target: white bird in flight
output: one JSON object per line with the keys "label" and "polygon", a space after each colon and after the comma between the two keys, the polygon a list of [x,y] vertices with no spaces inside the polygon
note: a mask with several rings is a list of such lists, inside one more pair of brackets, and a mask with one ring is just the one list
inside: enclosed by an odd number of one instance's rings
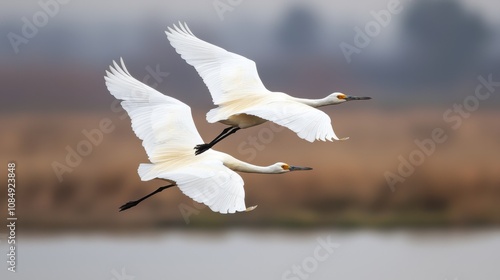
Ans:
{"label": "white bird in flight", "polygon": [[133,130],[141,140],[151,162],[140,164],[138,172],[142,182],[157,178],[169,181],[169,185],[160,188],[148,195],[138,200],[129,202],[120,207],[120,211],[133,207],[145,199],[169,187],[176,186],[186,195],[198,202],[207,205],[213,212],[230,213],[253,210],[256,206],[245,207],[243,180],[236,172],[279,174],[299,170],[309,170],[313,168],[292,166],[282,162],[265,167],[253,165],[239,160],[227,154],[213,150],[208,151],[202,155],[198,156],[193,155],[192,150],[194,145],[203,141],[196,128],[191,115],[191,110],[189,106],[174,98],[167,96],[144,84],[132,77],[121,59],[121,68],[115,61],[105,76],[106,85],[111,94],[118,99],[123,100],[121,104],[130,116]]}
{"label": "white bird in flight", "polygon": [[261,124],[267,121],[272,121],[293,131],[301,138],[311,142],[318,140],[326,141],[343,140],[348,138],[339,139],[334,132],[328,115],[315,108],[323,106],[338,104],[353,100],[366,100],[372,98],[349,96],[339,92],[335,92],[321,99],[312,99],[296,98],[281,92],[272,92],[266,89],[259,77],[255,62],[251,60],[199,39],[193,34],[186,24],[179,23],[179,27],[175,25],[165,32],[171,44],[186,62],[195,68],[204,81],[211,94],[214,104],[219,106],[207,112],[207,121],[211,123],[219,122],[230,126],[209,143],[200,144],[195,147],[197,155],[209,149],[219,141],[241,129],[247,128]]}

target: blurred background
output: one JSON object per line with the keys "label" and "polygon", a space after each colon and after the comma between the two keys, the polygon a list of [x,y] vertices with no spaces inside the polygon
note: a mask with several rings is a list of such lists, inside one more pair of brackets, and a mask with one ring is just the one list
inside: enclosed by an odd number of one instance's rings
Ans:
{"label": "blurred background", "polygon": [[[500,271],[492,260],[498,259],[500,214],[500,88],[493,83],[500,80],[500,4],[494,0],[392,1],[251,1],[116,1],[43,0],[39,1],[10,1],[0,4],[0,81],[2,88],[0,107],[0,179],[7,182],[7,162],[16,162],[19,274],[0,271],[11,279],[62,279],[188,279],[196,277],[211,279],[306,279],[302,275],[285,272],[312,254],[319,238],[330,237],[340,245],[337,252],[306,275],[310,280],[337,277],[341,279],[499,279]],[[162,92],[191,105],[197,129],[205,140],[213,139],[226,126],[206,123],[204,114],[213,107],[208,90],[194,68],[184,62],[169,44],[163,31],[179,21],[186,22],[197,37],[254,60],[266,88],[305,98],[320,98],[337,91],[356,96],[373,96],[373,100],[325,107],[337,135],[351,138],[344,142],[307,143],[288,130],[269,123],[239,132],[215,148],[253,164],[268,165],[278,161],[315,168],[311,171],[280,175],[241,174],[245,181],[246,205],[260,205],[254,212],[220,216],[186,197],[176,188],[170,189],[121,214],[117,207],[130,200],[137,199],[164,185],[160,180],[141,182],[136,170],[148,158],[130,126],[130,120],[105,87],[103,77],[111,62],[122,57],[133,76]],[[0,209],[7,209],[7,190],[0,191]],[[437,128],[445,137],[441,143],[431,140]],[[6,251],[7,232],[3,226],[0,247]],[[92,145],[86,135],[91,131],[101,135]],[[97,133],[102,122],[108,123],[111,131]],[[51,270],[51,261],[64,264],[63,269]],[[86,155],[76,156],[78,149],[86,150]],[[0,212],[1,219],[7,219],[7,210]]]}

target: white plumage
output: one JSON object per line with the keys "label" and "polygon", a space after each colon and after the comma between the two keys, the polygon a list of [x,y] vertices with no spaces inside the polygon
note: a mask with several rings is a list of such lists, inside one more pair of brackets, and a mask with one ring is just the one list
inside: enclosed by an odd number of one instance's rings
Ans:
{"label": "white plumage", "polygon": [[[354,97],[336,92],[322,99],[306,99],[296,98],[281,92],[272,92],[266,89],[259,77],[255,62],[237,54],[232,53],[198,38],[192,33],[186,24],[179,23],[179,26],[168,27],[166,34],[171,44],[186,62],[194,67],[202,78],[211,93],[214,104],[219,106],[207,113],[207,121],[211,123],[220,122],[237,128],[246,128],[260,124],[266,121],[271,121],[288,128],[296,133],[301,138],[311,142],[315,140],[330,141],[339,139],[332,129],[330,117],[323,112],[315,108],[328,105],[337,104],[352,100],[371,99],[367,97]],[[206,150],[218,141],[202,149]]]}
{"label": "white plumage", "polygon": [[[281,162],[265,167],[256,166],[238,160],[224,153],[211,150],[199,156],[193,155],[193,146],[203,141],[196,128],[191,115],[190,107],[176,99],[163,94],[133,78],[126,68],[122,59],[120,67],[115,61],[106,74],[105,79],[107,87],[111,94],[122,101],[122,106],[128,113],[132,122],[132,127],[137,137],[141,139],[151,163],[140,164],[138,171],[141,180],[146,181],[158,178],[173,182],[179,187],[182,192],[196,201],[210,207],[214,212],[227,213],[233,213],[246,210],[245,201],[244,183],[241,177],[234,171],[261,173],[281,173],[297,170],[309,170],[310,168],[293,167]],[[141,200],[132,205],[138,204]]]}

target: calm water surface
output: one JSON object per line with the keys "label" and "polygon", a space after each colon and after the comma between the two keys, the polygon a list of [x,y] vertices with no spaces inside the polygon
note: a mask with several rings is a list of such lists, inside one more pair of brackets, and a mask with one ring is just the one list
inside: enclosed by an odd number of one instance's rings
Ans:
{"label": "calm water surface", "polygon": [[[455,280],[500,279],[500,231],[462,232],[447,231],[443,232],[427,231],[422,232],[402,231],[383,232],[371,231],[318,231],[304,232],[231,230],[222,232],[190,232],[178,231],[155,234],[136,233],[125,236],[103,235],[80,236],[75,234],[50,237],[18,236],[17,273],[7,272],[7,265],[4,261],[0,271],[0,279],[46,280],[102,280],[193,279],[286,279],[292,280],[315,279],[366,279]],[[7,252],[6,241],[2,240],[0,248],[5,260]],[[328,242],[335,244],[327,246]]]}

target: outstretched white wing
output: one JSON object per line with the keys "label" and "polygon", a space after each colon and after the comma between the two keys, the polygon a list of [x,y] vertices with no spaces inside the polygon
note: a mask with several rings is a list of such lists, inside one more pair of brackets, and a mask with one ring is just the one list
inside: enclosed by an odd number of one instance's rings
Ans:
{"label": "outstretched white wing", "polygon": [[[213,211],[223,213],[221,214],[240,212],[246,210],[245,201],[245,192],[243,187],[244,183],[240,175],[224,166],[220,160],[201,160],[195,164],[169,169],[159,174],[157,177],[175,181],[182,192],[189,197],[198,202],[206,205]],[[147,165],[141,164],[140,170],[147,167]],[[152,166],[150,168],[157,168]]]}
{"label": "outstretched white wing", "polygon": [[244,199],[245,195],[242,178],[235,172],[224,166],[220,157],[215,151],[209,151],[199,156],[194,156],[193,147],[203,141],[197,131],[192,118],[190,107],[176,99],[162,94],[132,77],[121,60],[121,67],[114,62],[114,67],[110,67],[110,72],[106,72],[106,85],[113,96],[122,100],[122,105],[131,117],[133,130],[141,140],[150,159],[153,164],[140,164],[138,172],[143,181],[159,178],[175,181],[182,192],[196,201],[208,205],[214,212],[227,213],[232,213],[246,210]]}
{"label": "outstretched white wing", "polygon": [[107,71],[105,76],[106,84],[110,93],[118,99],[123,100],[121,104],[128,113],[132,122],[132,127],[137,137],[143,140],[143,145],[152,163],[158,162],[158,156],[164,156],[163,153],[173,150],[187,148],[191,150],[196,144],[204,143],[196,128],[192,118],[190,107],[176,99],[162,94],[154,89],[140,82],[130,75],[122,60],[121,67],[114,61],[114,67],[110,67],[111,72]]}
{"label": "outstretched white wing", "polygon": [[288,128],[296,133],[301,138],[311,142],[318,140],[326,141],[327,140],[332,141],[332,139],[339,140],[333,130],[330,117],[323,112],[317,109],[298,102],[283,100],[279,100],[279,101],[263,102],[257,106],[253,106],[242,110],[241,113],[244,113],[257,116],[264,119],[271,121]]}
{"label": "outstretched white wing", "polygon": [[265,94],[270,93],[263,84],[258,74],[255,62],[242,56],[227,51],[219,47],[204,41],[196,37],[189,29],[187,25],[179,23],[179,28],[175,24],[173,28],[169,28],[166,34],[171,44],[186,62],[194,67],[202,78],[210,91],[214,104],[218,105],[233,100],[245,97],[250,94]]}

